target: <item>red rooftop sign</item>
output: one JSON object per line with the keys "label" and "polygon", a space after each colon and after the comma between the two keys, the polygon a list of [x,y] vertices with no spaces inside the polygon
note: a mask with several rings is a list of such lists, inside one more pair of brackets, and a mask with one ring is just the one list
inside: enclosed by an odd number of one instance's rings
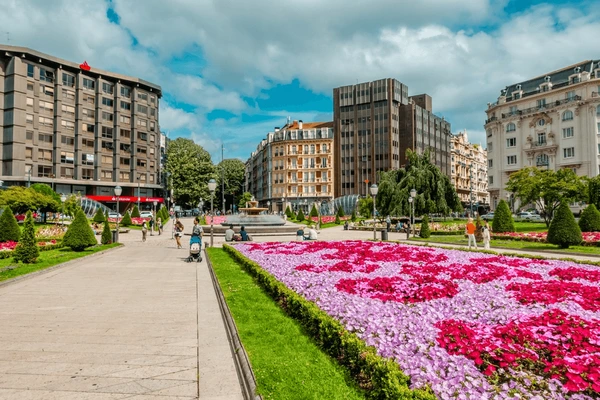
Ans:
{"label": "red rooftop sign", "polygon": [[[90,195],[86,195],[87,198],[101,202],[103,201],[110,202],[116,202],[118,197],[114,196]],[[165,199],[157,197],[139,197],[140,202],[152,202],[156,201],[158,203],[163,203]],[[138,196],[120,196],[119,199],[122,202],[138,202]]]}
{"label": "red rooftop sign", "polygon": [[91,67],[88,65],[87,61],[85,61],[81,64],[80,65],[80,69],[87,71],[90,71]]}

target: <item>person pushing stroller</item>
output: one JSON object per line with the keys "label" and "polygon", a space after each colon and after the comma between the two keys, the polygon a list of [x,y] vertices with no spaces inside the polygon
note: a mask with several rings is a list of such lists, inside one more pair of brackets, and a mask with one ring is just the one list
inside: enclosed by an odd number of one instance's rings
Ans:
{"label": "person pushing stroller", "polygon": [[195,261],[200,262],[202,261],[201,253],[202,245],[202,240],[203,230],[199,223],[198,219],[194,219],[194,225],[192,231],[190,242],[190,253],[186,261],[189,262]]}

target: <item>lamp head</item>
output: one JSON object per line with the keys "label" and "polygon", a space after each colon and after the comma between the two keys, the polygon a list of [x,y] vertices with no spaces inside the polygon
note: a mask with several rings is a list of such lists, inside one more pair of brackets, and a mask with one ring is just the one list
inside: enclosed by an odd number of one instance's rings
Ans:
{"label": "lamp head", "polygon": [[213,193],[216,189],[217,184],[215,180],[216,179],[210,179],[208,183],[208,188],[211,193]]}
{"label": "lamp head", "polygon": [[412,190],[411,188],[410,195],[413,199],[414,198],[416,197],[417,193],[415,189],[413,188]]}
{"label": "lamp head", "polygon": [[371,195],[376,196],[378,192],[378,188],[377,184],[372,184],[370,187],[370,191]]}
{"label": "lamp head", "polygon": [[408,200],[410,204],[411,203],[413,202],[413,198],[411,197],[410,196]]}
{"label": "lamp head", "polygon": [[157,205],[157,201],[155,201],[157,200],[153,201],[153,205],[156,206]]}
{"label": "lamp head", "polygon": [[122,193],[122,189],[121,187],[117,185],[114,189],[114,192],[115,196],[120,196]]}

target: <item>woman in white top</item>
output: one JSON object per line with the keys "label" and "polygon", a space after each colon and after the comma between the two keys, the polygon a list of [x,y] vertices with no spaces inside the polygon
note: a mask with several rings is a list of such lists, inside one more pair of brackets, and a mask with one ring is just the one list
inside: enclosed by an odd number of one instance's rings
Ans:
{"label": "woman in white top", "polygon": [[484,249],[490,249],[491,229],[488,223],[487,219],[486,219],[482,228],[483,230],[482,234],[483,238]]}

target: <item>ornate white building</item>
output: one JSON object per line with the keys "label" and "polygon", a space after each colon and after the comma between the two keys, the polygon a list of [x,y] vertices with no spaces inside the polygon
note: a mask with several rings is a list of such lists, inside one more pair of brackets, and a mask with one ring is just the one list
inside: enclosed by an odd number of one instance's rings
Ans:
{"label": "ornate white building", "polygon": [[451,180],[453,184],[461,202],[466,210],[473,208],[473,211],[477,211],[479,207],[487,208],[489,205],[488,182],[487,171],[487,150],[483,149],[480,145],[469,143],[467,132],[465,131],[451,137]]}
{"label": "ornate white building", "polygon": [[571,168],[580,176],[597,176],[600,172],[600,60],[590,60],[539,76],[529,80],[509,86],[502,90],[497,102],[488,105],[485,127],[487,136],[488,166],[488,181],[492,208],[495,208],[501,198],[508,199],[510,195],[505,188],[511,174],[525,167],[534,166],[555,170],[562,168]]}

